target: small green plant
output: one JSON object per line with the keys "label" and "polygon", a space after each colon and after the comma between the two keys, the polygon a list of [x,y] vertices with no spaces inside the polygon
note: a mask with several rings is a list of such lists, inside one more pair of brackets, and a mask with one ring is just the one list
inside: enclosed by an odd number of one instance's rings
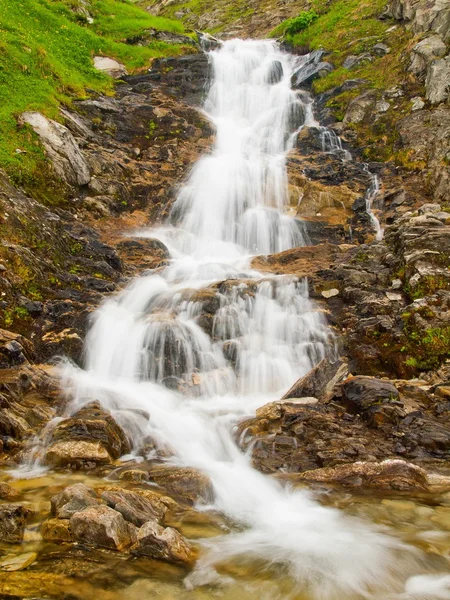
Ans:
{"label": "small green plant", "polygon": [[319,14],[313,10],[302,11],[298,16],[286,20],[279,24],[271,33],[271,37],[292,36],[303,31],[309,27],[313,22],[319,18]]}

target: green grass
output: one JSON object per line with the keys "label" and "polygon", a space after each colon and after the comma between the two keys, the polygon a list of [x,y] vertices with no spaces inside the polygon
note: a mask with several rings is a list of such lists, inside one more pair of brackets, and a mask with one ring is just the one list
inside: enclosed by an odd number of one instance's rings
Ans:
{"label": "green grass", "polygon": [[110,56],[123,62],[130,71],[148,66],[152,58],[176,54],[185,51],[183,46],[151,41],[147,46],[131,46],[121,41],[129,35],[136,35],[151,28],[180,32],[185,31],[180,23],[152,16],[126,0],[96,0],[92,1],[93,24],[89,25],[83,16],[76,14],[69,9],[77,6],[77,0],[0,0],[0,168],[5,169],[15,183],[30,187],[45,188],[48,172],[41,147],[31,129],[18,127],[17,118],[24,110],[37,110],[52,118],[58,118],[59,104],[70,105],[73,99],[86,97],[86,88],[105,93],[113,93],[113,81],[93,67],[92,57],[97,54]]}
{"label": "green grass", "polygon": [[303,11],[297,16],[286,20],[281,23],[271,32],[270,37],[278,37],[283,36],[292,38],[297,34],[307,29],[313,22],[319,18],[318,13],[313,10]]}

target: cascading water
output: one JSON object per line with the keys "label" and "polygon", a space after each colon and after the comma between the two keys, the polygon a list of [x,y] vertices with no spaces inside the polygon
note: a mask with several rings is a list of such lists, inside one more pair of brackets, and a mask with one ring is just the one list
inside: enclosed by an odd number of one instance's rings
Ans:
{"label": "cascading water", "polygon": [[141,232],[140,236],[159,237],[169,248],[173,261],[162,272],[141,277],[98,310],[86,344],[86,370],[67,365],[63,375],[73,397],[73,411],[96,397],[128,431],[136,452],[148,437],[168,455],[171,464],[193,467],[207,474],[214,486],[213,508],[226,514],[240,529],[233,534],[208,540],[198,564],[186,583],[191,586],[220,581],[214,565],[232,557],[251,557],[286,568],[299,585],[292,598],[307,592],[313,598],[386,598],[385,590],[399,592],[390,575],[403,564],[396,552],[404,547],[392,538],[315,502],[307,492],[286,490],[278,482],[252,469],[250,457],[239,451],[231,432],[236,421],[280,395],[334,346],[323,316],[308,299],[307,282],[288,277],[265,277],[249,268],[250,255],[275,252],[303,244],[305,235],[301,223],[283,214],[287,196],[286,157],[293,135],[310,112],[289,85],[295,60],[281,52],[273,41],[230,41],[210,54],[214,76],[204,109],[218,130],[214,151],[198,162],[172,210],[171,225],[156,231]]}

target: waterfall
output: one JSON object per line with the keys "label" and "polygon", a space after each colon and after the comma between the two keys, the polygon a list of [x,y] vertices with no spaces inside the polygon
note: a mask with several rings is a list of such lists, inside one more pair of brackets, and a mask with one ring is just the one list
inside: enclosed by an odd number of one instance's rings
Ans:
{"label": "waterfall", "polygon": [[249,266],[252,255],[273,253],[306,243],[304,225],[284,212],[287,202],[286,156],[292,146],[294,136],[311,111],[291,88],[294,59],[281,51],[275,42],[231,40],[209,54],[214,77],[203,109],[218,130],[213,151],[199,160],[176,200],[168,225],[157,230],[140,232],[140,236],[159,237],[168,247],[172,257],[168,268],[140,277],[98,309],[86,341],[86,369],[65,366],[65,383],[71,389],[73,410],[96,398],[127,428],[136,453],[145,439],[152,438],[157,448],[165,448],[166,462],[199,469],[210,478],[215,492],[212,508],[223,512],[237,527],[234,533],[206,541],[201,558],[186,582],[190,587],[220,580],[214,566],[226,559],[244,556],[283,566],[313,598],[369,598],[378,590],[390,589],[392,569],[396,569],[398,542],[371,527],[318,504],[308,492],[287,490],[275,480],[252,469],[251,458],[240,451],[233,437],[233,425],[267,402],[276,400],[333,348],[332,337],[323,316],[309,299],[307,282],[293,277],[261,275]]}

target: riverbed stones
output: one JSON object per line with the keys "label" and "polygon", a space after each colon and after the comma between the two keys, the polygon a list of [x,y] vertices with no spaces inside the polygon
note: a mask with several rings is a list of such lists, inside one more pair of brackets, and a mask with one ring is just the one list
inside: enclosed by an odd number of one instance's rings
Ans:
{"label": "riverbed stones", "polygon": [[96,506],[87,508],[72,515],[70,522],[70,527],[74,540],[81,543],[103,547],[121,551],[127,551],[136,539],[136,528],[125,521],[122,515],[118,512],[107,506]]}
{"label": "riverbed stones", "polygon": [[0,540],[6,543],[20,543],[23,539],[27,519],[31,515],[31,511],[23,505],[19,504],[0,504]]}
{"label": "riverbed stones", "polygon": [[163,528],[154,521],[149,521],[142,526],[137,533],[137,541],[131,550],[133,554],[150,557],[156,559],[187,563],[191,563],[196,559],[196,554],[193,548],[179,532],[170,527]]}

